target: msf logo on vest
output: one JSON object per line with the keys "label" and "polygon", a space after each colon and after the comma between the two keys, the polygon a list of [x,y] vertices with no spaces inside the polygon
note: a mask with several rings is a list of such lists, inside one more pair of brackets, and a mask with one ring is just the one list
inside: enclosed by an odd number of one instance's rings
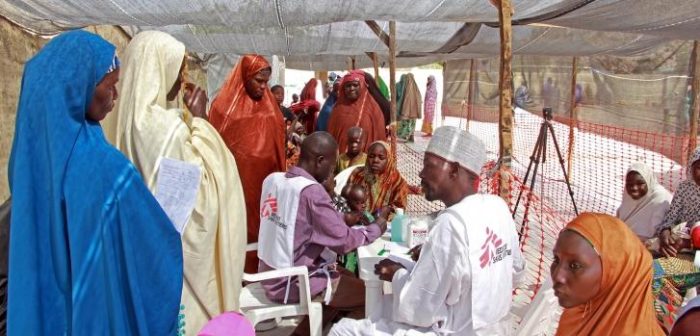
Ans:
{"label": "msf logo on vest", "polygon": [[508,245],[503,242],[491,229],[487,227],[486,230],[486,237],[485,241],[481,247],[482,253],[480,257],[480,266],[482,269],[501,261],[508,256],[512,255],[512,250],[508,249]]}
{"label": "msf logo on vest", "polygon": [[272,194],[268,194],[267,198],[264,201],[261,208],[260,213],[261,220],[268,220],[284,230],[287,230],[287,225],[284,224],[282,220],[277,213],[277,198],[273,197]]}

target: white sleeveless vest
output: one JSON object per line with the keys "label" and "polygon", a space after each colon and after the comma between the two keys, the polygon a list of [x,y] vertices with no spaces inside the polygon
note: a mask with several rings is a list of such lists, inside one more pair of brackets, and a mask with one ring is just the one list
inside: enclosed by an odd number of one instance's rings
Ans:
{"label": "white sleeveless vest", "polygon": [[[301,176],[290,178],[285,177],[284,172],[270,174],[263,182],[260,207],[260,224],[258,244],[258,258],[274,269],[294,267],[294,239],[295,227],[299,206],[301,193],[306,187],[318,183]],[[310,275],[320,272],[325,274],[328,281],[325,300],[327,304],[330,300],[331,290],[330,275],[326,265]],[[336,255],[326,248],[321,255],[329,264],[335,262]],[[287,303],[292,277],[288,278],[284,302]]]}

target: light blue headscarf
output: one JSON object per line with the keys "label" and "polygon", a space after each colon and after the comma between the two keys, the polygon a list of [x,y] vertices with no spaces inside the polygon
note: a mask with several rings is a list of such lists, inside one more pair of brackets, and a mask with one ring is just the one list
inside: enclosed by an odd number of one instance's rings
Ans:
{"label": "light blue headscarf", "polygon": [[182,254],[180,237],[129,161],[106,141],[99,124],[86,120],[85,115],[97,85],[108,72],[118,66],[115,59],[115,47],[97,35],[79,30],[58,35],[25,65],[9,169],[10,182],[13,200],[11,221],[8,320],[8,335],[165,335],[175,333],[182,284]]}

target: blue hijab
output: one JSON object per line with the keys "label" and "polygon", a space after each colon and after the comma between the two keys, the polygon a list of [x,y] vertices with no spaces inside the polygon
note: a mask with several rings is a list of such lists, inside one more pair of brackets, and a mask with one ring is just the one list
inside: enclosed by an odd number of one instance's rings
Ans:
{"label": "blue hijab", "polygon": [[319,113],[317,122],[316,131],[328,131],[328,124],[332,110],[337,100],[337,93],[334,89],[326,99]]}
{"label": "blue hijab", "polygon": [[175,333],[182,285],[182,254],[180,237],[132,165],[121,153],[106,142],[99,123],[86,120],[85,115],[97,85],[114,64],[115,47],[95,34],[77,30],[58,35],[43,48],[25,66],[17,115],[15,135],[9,166],[10,184],[13,198],[10,235],[8,325],[8,335],[165,335]]}

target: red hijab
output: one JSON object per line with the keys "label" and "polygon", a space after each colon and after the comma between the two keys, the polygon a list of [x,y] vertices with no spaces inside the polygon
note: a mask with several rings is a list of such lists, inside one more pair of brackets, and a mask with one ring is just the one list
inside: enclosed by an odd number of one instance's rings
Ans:
{"label": "red hijab", "polygon": [[300,102],[291,106],[290,109],[295,115],[298,115],[305,110],[307,111],[307,116],[302,120],[299,121],[305,126],[306,134],[312,134],[315,130],[316,114],[320,111],[320,103],[315,99],[318,80],[313,78],[307,82],[300,95]]}
{"label": "red hijab", "polygon": [[[379,106],[369,92],[366,85],[364,72],[360,70],[354,70],[344,76],[340,83],[338,100],[332,111],[328,127],[329,133],[335,138],[339,145],[339,149],[342,154],[346,151],[347,143],[347,130],[352,127],[357,126],[362,128],[367,135],[365,144],[361,151],[366,153],[370,143],[377,141],[385,141],[386,137],[383,114]],[[346,83],[357,80],[360,86],[358,99],[351,101],[345,96],[344,88]]]}
{"label": "red hijab", "polygon": [[[217,97],[213,101],[210,113],[210,122],[218,131],[229,149],[234,155],[243,187],[247,213],[248,243],[257,242],[259,230],[259,207],[263,181],[270,173],[285,171],[285,125],[278,106],[270,90],[266,89],[260,101],[253,100],[246,92],[244,84],[262,70],[270,68],[270,64],[260,55],[245,55],[239,61],[230,74]],[[247,257],[245,271],[248,273],[256,273],[258,266],[257,258],[254,254]]]}

